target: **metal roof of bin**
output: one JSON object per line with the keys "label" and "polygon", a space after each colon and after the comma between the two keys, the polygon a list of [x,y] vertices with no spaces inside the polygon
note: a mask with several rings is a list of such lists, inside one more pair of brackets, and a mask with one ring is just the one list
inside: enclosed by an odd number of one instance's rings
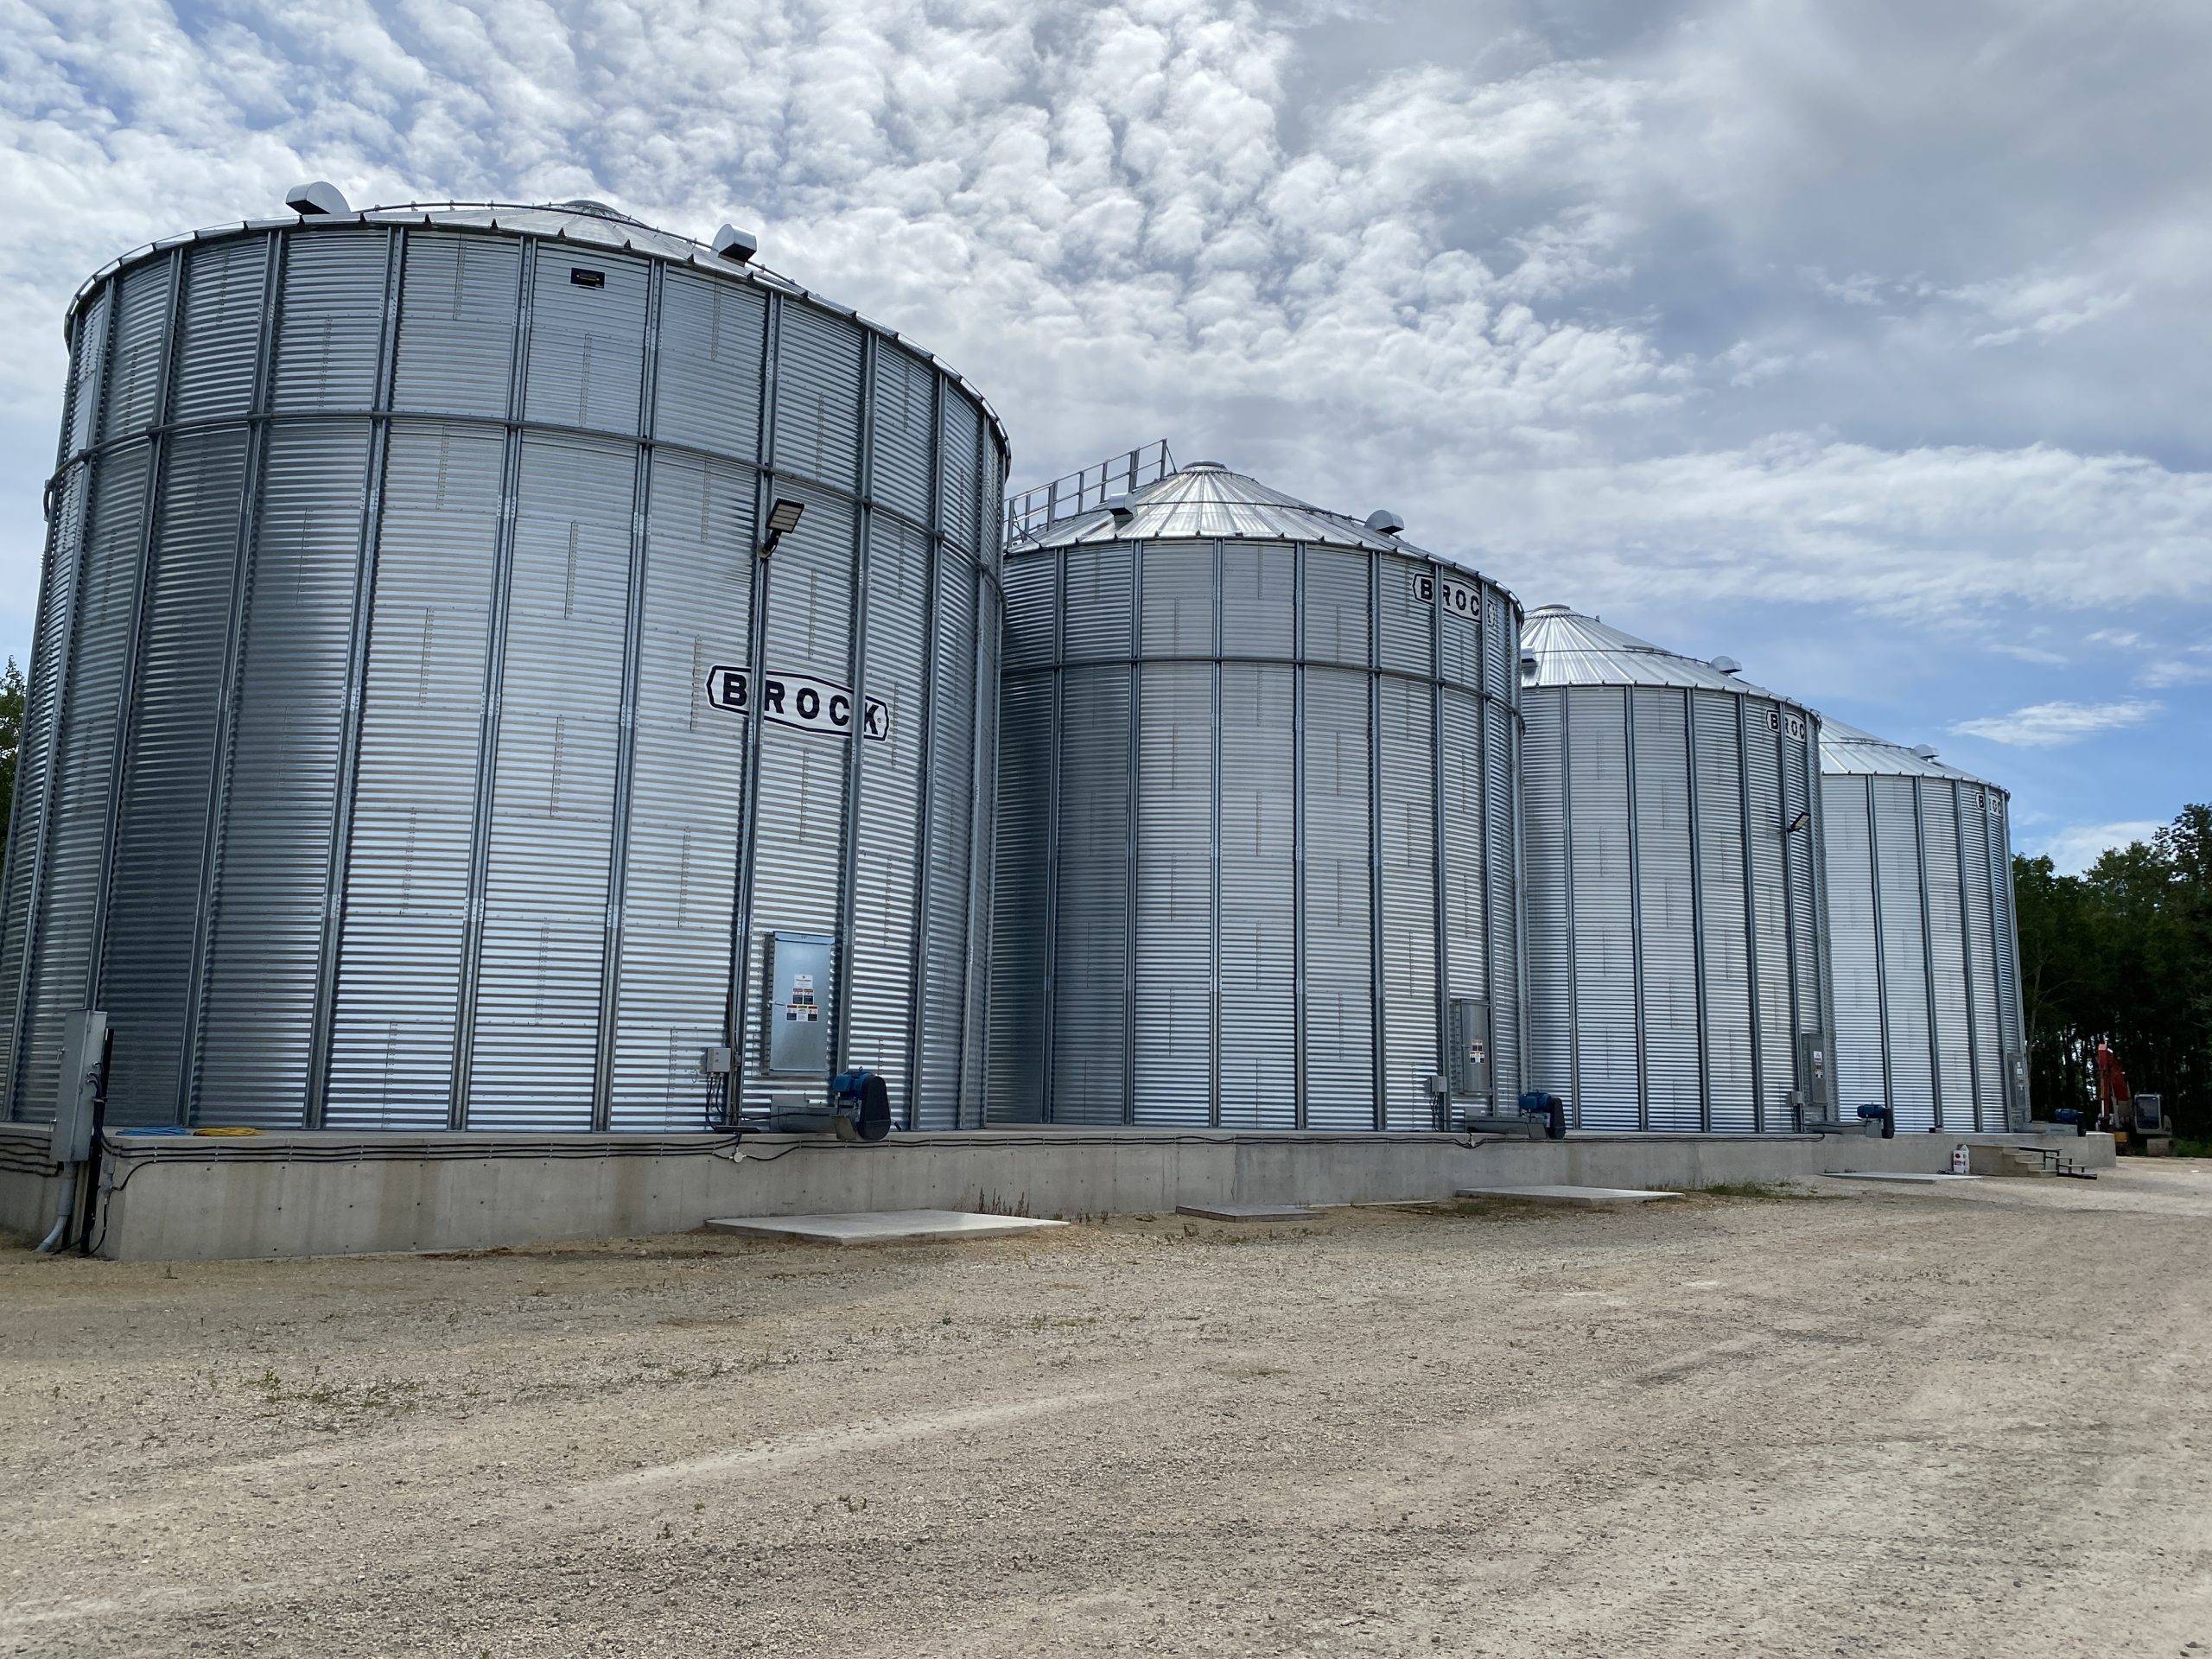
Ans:
{"label": "metal roof of bin", "polygon": [[1988,780],[1940,760],[1929,745],[1906,747],[1841,722],[1824,718],[1821,732],[1821,769],[1824,774],[1889,776],[1923,776],[1967,782],[1986,788],[1999,788]]}
{"label": "metal roof of bin", "polygon": [[1375,530],[1357,519],[1313,505],[1215,461],[1194,461],[1105,505],[1067,516],[1016,539],[1009,552],[1119,540],[1159,541],[1205,539],[1281,541],[1401,552],[1419,557],[1439,558],[1395,534]]}
{"label": "metal roof of bin", "polygon": [[1561,605],[1550,605],[1532,611],[1522,626],[1522,684],[1535,687],[1605,685],[1705,689],[1767,698],[1803,709],[1803,702],[1741,678],[1728,658],[1704,660],[1670,651]]}

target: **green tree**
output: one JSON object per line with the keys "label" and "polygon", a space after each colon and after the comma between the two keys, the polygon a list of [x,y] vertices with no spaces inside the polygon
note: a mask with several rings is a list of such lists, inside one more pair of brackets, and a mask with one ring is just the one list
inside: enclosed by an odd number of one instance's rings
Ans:
{"label": "green tree", "polygon": [[2136,1090],[2161,1093],[2177,1133],[2198,1139],[2212,1134],[2212,806],[2191,804],[2150,840],[2108,851],[2082,877],[2059,875],[2047,859],[2016,859],[2015,884],[2024,1008],[2028,1022],[2032,1090],[2041,1109],[2088,1103],[2094,1088],[2094,1056],[2099,1042],[2110,1042]]}
{"label": "green tree", "polygon": [[12,655],[0,672],[0,849],[6,845],[8,827],[10,823],[24,717],[25,691],[23,675]]}

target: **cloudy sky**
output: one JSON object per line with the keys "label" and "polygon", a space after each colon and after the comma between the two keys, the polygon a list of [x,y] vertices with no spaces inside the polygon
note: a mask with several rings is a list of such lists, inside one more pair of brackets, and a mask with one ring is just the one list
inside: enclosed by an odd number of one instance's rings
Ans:
{"label": "cloudy sky", "polygon": [[2200,2],[1447,0],[1206,4],[1196,0],[0,0],[0,651],[27,651],[63,363],[58,327],[69,293],[97,265],[158,233],[276,212],[292,182],[323,176],[360,202],[599,196],[646,220],[703,235],[726,219],[758,231],[765,262],[899,328],[962,367],[999,406],[1027,482],[1157,436],[1342,510],[1395,507],[1417,541],[1482,565],[1534,605],[1562,600],[1681,650],[1738,656],[1750,677],[2009,785],[2018,843],[2075,866],[2212,793],[2212,27]]}

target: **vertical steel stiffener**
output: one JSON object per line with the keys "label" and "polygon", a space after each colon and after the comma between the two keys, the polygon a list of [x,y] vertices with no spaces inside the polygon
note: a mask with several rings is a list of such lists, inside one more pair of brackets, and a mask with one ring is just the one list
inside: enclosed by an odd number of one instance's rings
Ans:
{"label": "vertical steel stiffener", "polygon": [[[931,357],[776,276],[593,207],[419,207],[226,227],[125,257],[86,284],[67,323],[71,353],[0,933],[0,1083],[12,1118],[51,1113],[67,1014],[100,1007],[115,1029],[110,1121],[353,1128],[650,1128],[697,1122],[709,1048],[736,1048],[748,1098],[762,1098],[762,935],[775,928],[831,935],[833,1059],[879,1071],[918,1124],[979,1122],[992,793],[1002,433],[981,397]],[[818,720],[766,716],[749,757],[746,720],[709,693],[715,668],[745,670],[756,701],[782,679],[810,682]],[[750,647],[758,523],[779,494],[806,502],[766,591],[764,677]],[[759,810],[745,817],[745,773],[757,759]]]}

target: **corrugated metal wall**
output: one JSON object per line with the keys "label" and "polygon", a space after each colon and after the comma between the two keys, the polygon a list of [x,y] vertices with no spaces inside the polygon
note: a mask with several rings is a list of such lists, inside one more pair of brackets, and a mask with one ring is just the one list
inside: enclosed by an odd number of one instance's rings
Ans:
{"label": "corrugated metal wall", "polygon": [[1797,1122],[1798,1033],[1826,1032],[1827,986],[1817,843],[1822,828],[1808,791],[1817,753],[1817,722],[1766,700],[1702,687],[1596,685],[1527,687],[1523,749],[1531,1055],[1529,1082],[1568,1101],[1571,1123],[1592,1131],[1789,1132]]}
{"label": "corrugated metal wall", "polygon": [[[706,1104],[702,1053],[741,1017],[748,1077],[760,1072],[760,934],[783,925],[838,935],[841,1055],[882,1071],[913,1122],[980,1122],[995,821],[996,587],[1002,447],[974,396],[937,365],[845,315],[757,282],[582,245],[423,224],[306,224],[203,238],[139,259],[92,287],[71,316],[71,364],[0,935],[0,1059],[12,1116],[49,1114],[63,1018],[103,1006],[116,1032],[110,1116],[119,1122],[556,1129],[692,1126]],[[744,868],[745,718],[707,701],[709,670],[747,663],[756,528],[779,494],[808,505],[767,572],[766,663],[884,700],[892,712],[882,741],[764,724],[757,842]]]}
{"label": "corrugated metal wall", "polygon": [[1519,1087],[1522,994],[1516,864],[1518,608],[1497,589],[1478,613],[1438,612],[1416,583],[1438,567],[1397,555],[1337,546],[1113,540],[1013,553],[1007,575],[989,1099],[995,1121],[1251,1128],[1428,1128],[1435,1117],[1426,1081],[1443,1068],[1440,994],[1489,997],[1496,1092],[1509,1109]]}
{"label": "corrugated metal wall", "polygon": [[1821,779],[1827,843],[1826,880],[1834,967],[1840,1106],[1847,1114],[1865,1104],[1889,1106],[1900,1129],[1999,1130],[2027,1122],[2009,848],[2003,791],[1964,779],[1833,772]]}

